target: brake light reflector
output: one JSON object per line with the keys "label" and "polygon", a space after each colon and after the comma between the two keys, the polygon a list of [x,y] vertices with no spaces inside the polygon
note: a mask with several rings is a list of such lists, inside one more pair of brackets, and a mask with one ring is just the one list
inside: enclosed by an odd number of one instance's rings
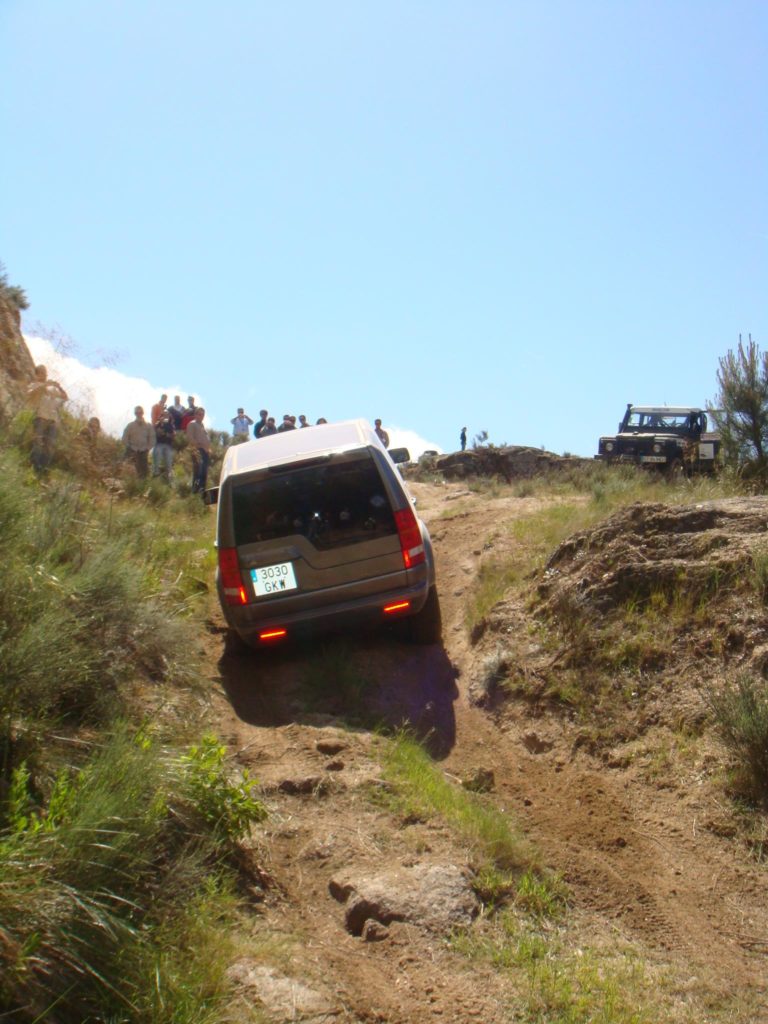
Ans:
{"label": "brake light reflector", "polygon": [[409,569],[425,561],[426,555],[418,521],[411,506],[393,512],[398,531],[405,569]]}
{"label": "brake light reflector", "polygon": [[218,560],[221,586],[225,601],[229,605],[245,605],[248,601],[247,593],[242,581],[236,548],[219,548],[218,553]]}
{"label": "brake light reflector", "polygon": [[271,641],[283,638],[287,635],[287,631],[283,627],[262,632],[259,635],[259,639],[263,641]]}
{"label": "brake light reflector", "polygon": [[384,613],[389,614],[410,609],[410,602],[408,599],[385,606],[383,609]]}

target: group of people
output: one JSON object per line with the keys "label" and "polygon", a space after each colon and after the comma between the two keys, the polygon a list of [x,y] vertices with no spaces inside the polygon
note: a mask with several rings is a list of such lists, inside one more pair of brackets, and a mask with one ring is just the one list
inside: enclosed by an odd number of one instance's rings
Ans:
{"label": "group of people", "polygon": [[205,416],[205,408],[196,405],[194,396],[188,396],[186,406],[182,405],[180,395],[174,396],[174,404],[167,406],[168,396],[163,393],[151,409],[149,422],[145,418],[143,406],[135,406],[134,419],[125,427],[122,440],[126,447],[126,454],[132,459],[138,479],[145,479],[149,474],[149,457],[151,451],[153,476],[158,476],[170,484],[175,450],[174,439],[177,433],[184,433],[188,440],[188,447],[192,457],[192,491],[196,494],[205,490],[210,462],[211,442],[203,423]]}
{"label": "group of people", "polygon": [[[168,406],[168,395],[162,394],[157,402],[151,407],[149,421],[145,417],[144,407],[137,405],[134,410],[134,419],[126,425],[122,437],[127,456],[131,461],[140,480],[149,477],[151,455],[153,476],[159,477],[170,484],[175,452],[174,439],[179,432],[186,435],[193,466],[192,493],[205,491],[211,455],[211,441],[204,425],[205,409],[196,405],[194,396],[187,396],[187,404],[183,406],[180,395],[174,396],[174,403]],[[51,463],[63,404],[69,399],[61,384],[48,378],[47,367],[40,365],[34,368],[35,379],[28,387],[28,402],[34,413],[31,461],[38,476],[44,474]],[[259,410],[259,420],[255,421],[240,407],[231,422],[234,443],[249,439],[251,431],[256,439],[287,431],[312,427],[305,415],[284,414],[279,425],[266,409]],[[85,442],[94,443],[102,428],[97,417],[92,417],[80,433]],[[384,447],[389,447],[390,439],[379,418],[374,421],[374,429]],[[327,420],[320,416],[315,425],[327,424]]]}
{"label": "group of people", "polygon": [[[308,421],[305,414],[296,415],[288,414],[283,415],[280,425],[276,423],[275,417],[269,415],[268,410],[264,409],[259,411],[259,419],[255,421],[241,408],[237,408],[237,414],[231,421],[234,442],[241,442],[248,439],[252,430],[254,438],[260,438],[296,429],[308,428],[312,426]],[[389,446],[389,435],[382,425],[381,419],[376,419],[374,425],[375,431],[385,448]],[[327,420],[321,417],[316,420],[316,425],[326,424]]]}
{"label": "group of people", "polygon": [[[253,427],[253,437],[258,438],[295,429],[307,428],[311,426],[304,414],[298,416],[290,414],[285,414],[278,426],[275,417],[269,415],[268,410],[262,409],[259,413],[259,419],[255,421],[245,413],[243,408],[238,408],[236,416],[230,421],[233,429],[233,439],[237,442],[248,439]],[[328,423],[325,418],[321,417],[316,421],[317,425]]]}

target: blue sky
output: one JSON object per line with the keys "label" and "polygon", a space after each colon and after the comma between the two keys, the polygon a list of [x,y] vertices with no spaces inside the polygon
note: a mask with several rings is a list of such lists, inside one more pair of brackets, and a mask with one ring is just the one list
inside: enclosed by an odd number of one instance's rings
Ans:
{"label": "blue sky", "polygon": [[599,435],[614,429],[626,403],[700,404],[715,398],[717,359],[749,332],[766,348],[768,217],[768,4],[761,2],[556,0],[547,3],[444,0],[309,2],[110,0],[0,0],[0,132],[4,153],[0,183],[0,258],[31,299],[25,329],[41,324],[74,338],[79,360],[94,365],[111,352],[126,383],[125,410],[132,408],[134,381],[202,396],[215,427],[224,428],[239,405],[336,419],[365,415],[447,451],[457,447],[459,429],[488,430],[491,440],[592,455]]}

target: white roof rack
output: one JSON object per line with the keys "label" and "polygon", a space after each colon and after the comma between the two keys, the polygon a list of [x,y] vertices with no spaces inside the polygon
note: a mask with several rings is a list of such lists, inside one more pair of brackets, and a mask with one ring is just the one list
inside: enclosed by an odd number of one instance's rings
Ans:
{"label": "white roof rack", "polygon": [[676,407],[678,406],[642,406],[633,404],[630,411],[644,414],[659,415],[685,415],[707,411],[700,407],[690,406]]}

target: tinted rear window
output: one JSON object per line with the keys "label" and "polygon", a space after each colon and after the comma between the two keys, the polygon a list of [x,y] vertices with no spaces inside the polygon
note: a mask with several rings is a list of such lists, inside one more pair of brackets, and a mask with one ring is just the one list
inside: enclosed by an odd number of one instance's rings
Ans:
{"label": "tinted rear window", "polygon": [[396,533],[395,521],[384,486],[372,457],[368,452],[362,458],[357,452],[353,460],[346,458],[279,473],[270,473],[259,479],[233,487],[233,507],[235,543],[242,545],[297,535],[305,536],[317,549],[324,550],[361,542]]}

